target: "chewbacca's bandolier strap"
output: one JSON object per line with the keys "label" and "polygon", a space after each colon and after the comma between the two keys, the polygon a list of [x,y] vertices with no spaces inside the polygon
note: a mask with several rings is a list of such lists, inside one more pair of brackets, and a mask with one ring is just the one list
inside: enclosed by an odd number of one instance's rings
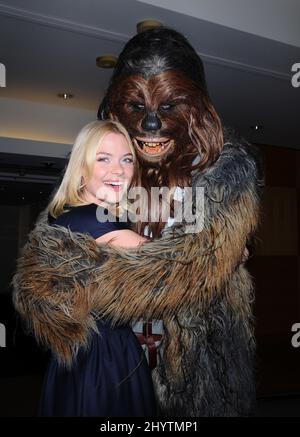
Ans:
{"label": "chewbacca's bandolier strap", "polygon": [[[133,328],[136,335],[141,345],[144,350],[151,370],[157,366],[159,362],[159,349],[161,344],[162,332],[162,327],[157,328],[158,324],[156,321],[143,321],[136,324]],[[155,328],[153,331],[153,324],[154,323]],[[155,331],[156,333],[152,332]]]}

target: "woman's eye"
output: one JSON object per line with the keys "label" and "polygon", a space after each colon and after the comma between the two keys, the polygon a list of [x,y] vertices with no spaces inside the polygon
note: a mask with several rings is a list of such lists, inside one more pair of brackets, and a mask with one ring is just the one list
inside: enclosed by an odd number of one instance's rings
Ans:
{"label": "woman's eye", "polygon": [[106,157],[100,157],[96,159],[98,160],[96,161],[101,162],[108,162],[108,158]]}
{"label": "woman's eye", "polygon": [[133,163],[133,159],[131,158],[125,158],[124,162],[127,163],[132,164]]}

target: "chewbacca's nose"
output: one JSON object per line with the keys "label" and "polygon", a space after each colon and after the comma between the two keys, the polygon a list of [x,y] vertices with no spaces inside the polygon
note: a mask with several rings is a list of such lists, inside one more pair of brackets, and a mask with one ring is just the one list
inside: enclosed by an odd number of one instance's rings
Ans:
{"label": "chewbacca's nose", "polygon": [[141,125],[144,130],[149,131],[155,131],[160,129],[162,125],[160,119],[158,118],[156,113],[148,113],[144,119],[143,120]]}

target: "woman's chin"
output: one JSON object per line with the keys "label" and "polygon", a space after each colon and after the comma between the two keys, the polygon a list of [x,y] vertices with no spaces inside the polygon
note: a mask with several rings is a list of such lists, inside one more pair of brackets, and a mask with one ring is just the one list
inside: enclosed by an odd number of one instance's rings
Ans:
{"label": "woman's chin", "polygon": [[113,207],[116,206],[118,206],[122,201],[123,196],[117,195],[115,196],[106,196],[105,201],[103,198],[101,201],[102,204],[105,205],[109,205]]}

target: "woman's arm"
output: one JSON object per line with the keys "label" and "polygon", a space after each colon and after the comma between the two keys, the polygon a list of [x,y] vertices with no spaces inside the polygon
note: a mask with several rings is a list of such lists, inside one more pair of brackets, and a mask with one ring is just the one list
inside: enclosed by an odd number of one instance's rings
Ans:
{"label": "woman's arm", "polygon": [[140,247],[139,246],[147,241],[147,239],[132,231],[128,229],[120,230],[109,232],[100,237],[96,239],[96,243],[101,245],[104,244],[109,244],[113,246],[128,249]]}

